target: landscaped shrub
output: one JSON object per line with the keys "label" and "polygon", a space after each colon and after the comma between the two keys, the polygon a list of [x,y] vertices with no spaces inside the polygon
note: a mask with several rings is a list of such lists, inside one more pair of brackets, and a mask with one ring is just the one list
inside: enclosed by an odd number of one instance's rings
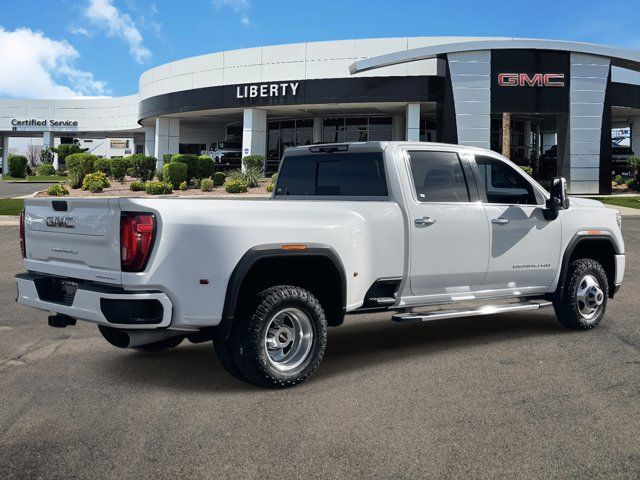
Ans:
{"label": "landscaped shrub", "polygon": [[10,155],[8,159],[8,170],[9,176],[16,178],[25,178],[27,174],[27,167],[28,161],[25,156],[17,155]]}
{"label": "landscaped shrub", "polygon": [[239,179],[233,180],[233,179],[228,181],[225,185],[225,190],[229,193],[246,193],[248,188],[247,183],[243,180]]}
{"label": "landscaped shrub", "polygon": [[226,179],[226,176],[224,172],[215,172],[213,175],[213,182],[215,186],[219,186],[223,185]]}
{"label": "landscaped shrub", "polygon": [[112,175],[111,174],[111,161],[110,159],[102,158],[97,158],[94,163],[94,171],[97,172],[101,172],[108,176]]}
{"label": "landscaped shrub", "polygon": [[49,187],[47,191],[47,194],[51,196],[62,196],[67,195],[70,193],[68,191],[63,185],[59,184],[54,184]]}
{"label": "landscaped shrub", "polygon": [[151,180],[154,177],[156,169],[156,161],[155,157],[142,155],[143,154],[136,154],[129,157],[130,165],[133,170],[132,176],[139,178],[143,181]]}
{"label": "landscaped shrub", "polygon": [[82,148],[77,144],[62,144],[57,147],[49,149],[53,152],[58,154],[58,161],[61,169],[66,165],[66,158],[71,155],[87,152],[90,149],[86,148]]}
{"label": "landscaped shrub", "polygon": [[203,178],[201,182],[201,190],[204,192],[209,192],[213,190],[214,184],[214,180],[210,178]]}
{"label": "landscaped shrub", "polygon": [[271,178],[271,182],[267,185],[266,189],[268,192],[272,192],[275,188],[276,183],[277,179],[277,173],[275,174],[273,174]]}
{"label": "landscaped shrub", "polygon": [[83,183],[84,178],[86,175],[94,172],[94,163],[97,158],[95,155],[84,153],[76,153],[66,157],[66,163],[69,179],[70,186],[73,188],[79,188]]}
{"label": "landscaped shrub", "polygon": [[41,164],[38,168],[38,174],[42,176],[51,176],[55,174],[55,169],[52,164],[48,163],[44,163],[46,164]]}
{"label": "landscaped shrub", "polygon": [[165,154],[163,154],[163,164],[170,163],[172,158],[173,154],[169,153]]}
{"label": "landscaped shrub", "polygon": [[255,168],[246,168],[245,171],[238,170],[234,170],[230,171],[228,177],[232,180],[241,180],[245,182],[249,188],[254,188],[259,185],[259,181],[262,176],[260,171]]}
{"label": "landscaped shrub", "polygon": [[200,189],[201,185],[201,180],[203,179],[195,179],[193,184],[196,189]]}
{"label": "landscaped shrub", "polygon": [[183,191],[187,191],[188,187],[188,185],[186,181],[184,181],[179,184],[179,190]]}
{"label": "landscaped shrub", "polygon": [[623,184],[623,177],[620,175],[616,175],[614,178],[614,184],[615,182],[618,186],[619,185]]}
{"label": "landscaped shrub", "polygon": [[128,159],[121,157],[113,157],[111,160],[110,171],[111,169],[111,175],[113,179],[122,183],[125,178],[127,169],[129,168],[129,163]]}
{"label": "landscaped shrub", "polygon": [[172,193],[173,189],[172,185],[167,182],[163,182],[149,181],[145,183],[145,190],[147,194],[156,195],[164,194],[168,194]]}
{"label": "landscaped shrub", "polygon": [[629,179],[627,182],[627,184],[628,188],[632,190],[639,191],[640,189],[640,182],[639,182],[635,179]]}
{"label": "landscaped shrub", "polygon": [[198,175],[197,177],[201,179],[206,178],[212,177],[214,173],[215,169],[215,162],[211,157],[204,155],[198,157]]}
{"label": "landscaped shrub", "polygon": [[101,187],[100,192],[104,188],[110,187],[110,183],[107,176],[102,172],[96,172],[85,175],[82,185],[82,190],[87,190],[94,191],[89,187],[95,183],[100,184]]}
{"label": "landscaped shrub", "polygon": [[52,148],[42,149],[39,155],[40,162],[43,164],[52,164],[54,159],[54,153],[52,149],[50,149]]}
{"label": "landscaped shrub", "polygon": [[199,164],[197,155],[187,154],[174,154],[171,159],[171,163],[179,162],[187,165],[187,180],[194,178],[198,178],[199,174]]}
{"label": "landscaped shrub", "polygon": [[171,161],[173,162],[164,165],[162,171],[163,177],[163,181],[172,185],[174,189],[179,188],[180,183],[189,179],[188,174],[188,167],[185,163]]}
{"label": "landscaped shrub", "polygon": [[98,193],[103,191],[104,187],[103,183],[101,181],[95,180],[90,182],[89,182],[86,189],[84,190],[87,190],[93,193]]}
{"label": "landscaped shrub", "polygon": [[144,191],[145,189],[145,182],[139,181],[133,181],[130,185],[130,190],[133,191]]}
{"label": "landscaped shrub", "polygon": [[266,187],[267,192],[272,192],[274,189],[275,188],[275,184],[273,183],[269,183]]}
{"label": "landscaped shrub", "polygon": [[250,155],[243,157],[242,162],[245,169],[257,169],[260,173],[261,176],[263,171],[264,167],[265,156],[260,155]]}
{"label": "landscaped shrub", "polygon": [[519,166],[519,168],[523,170],[523,171],[529,175],[533,175],[533,168],[528,166]]}

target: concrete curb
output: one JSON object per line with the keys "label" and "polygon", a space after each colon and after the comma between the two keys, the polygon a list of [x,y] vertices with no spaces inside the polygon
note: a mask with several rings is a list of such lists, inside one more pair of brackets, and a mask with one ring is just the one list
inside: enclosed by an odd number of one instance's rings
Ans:
{"label": "concrete curb", "polygon": [[4,216],[0,216],[0,226],[18,226],[19,224],[19,216],[3,215]]}

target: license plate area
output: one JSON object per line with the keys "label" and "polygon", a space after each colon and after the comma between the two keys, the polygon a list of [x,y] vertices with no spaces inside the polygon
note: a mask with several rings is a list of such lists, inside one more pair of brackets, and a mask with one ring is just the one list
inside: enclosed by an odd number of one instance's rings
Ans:
{"label": "license plate area", "polygon": [[34,281],[39,298],[44,301],[70,306],[72,305],[78,288],[78,283],[63,279],[52,277],[43,277],[34,280]]}

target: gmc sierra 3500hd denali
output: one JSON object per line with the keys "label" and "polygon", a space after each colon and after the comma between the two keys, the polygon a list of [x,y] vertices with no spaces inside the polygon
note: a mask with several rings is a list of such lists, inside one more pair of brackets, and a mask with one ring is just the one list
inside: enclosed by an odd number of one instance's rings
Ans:
{"label": "gmc sierra 3500hd denali", "polygon": [[318,368],[325,350],[327,326],[340,325],[347,313],[393,310],[393,321],[407,322],[529,310],[553,306],[560,323],[577,331],[596,327],[622,281],[625,263],[620,214],[596,201],[565,197],[565,179],[555,178],[550,194],[514,164],[492,151],[462,146],[430,143],[370,142],[290,148],[285,153],[271,200],[239,200],[147,198],[28,199],[21,223],[21,242],[26,273],[16,276],[19,303],[55,313],[48,318],[51,326],[68,326],[80,319],[96,323],[105,339],[116,347],[155,351],[176,347],[185,337],[193,342],[211,341],[224,368],[237,378],[265,387],[287,387],[304,381]]}

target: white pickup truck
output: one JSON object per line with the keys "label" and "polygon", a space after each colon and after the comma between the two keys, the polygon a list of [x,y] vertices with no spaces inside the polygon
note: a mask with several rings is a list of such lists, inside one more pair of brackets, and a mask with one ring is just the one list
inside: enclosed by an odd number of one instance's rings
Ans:
{"label": "white pickup truck", "polygon": [[551,195],[512,162],[493,152],[469,147],[432,143],[368,142],[289,148],[285,153],[272,199],[242,200],[147,198],[29,199],[21,219],[21,241],[26,273],[17,276],[18,303],[50,312],[49,325],[63,328],[79,319],[96,323],[106,340],[117,347],[156,351],[175,347],[185,338],[193,342],[211,341],[224,368],[237,378],[265,387],[287,387],[304,381],[318,368],[325,350],[327,326],[341,325],[346,314],[390,310],[394,321],[407,322],[530,310],[553,306],[562,325],[579,330],[596,327],[622,281],[625,263],[620,214],[596,201],[565,197],[565,179],[554,179]]}

